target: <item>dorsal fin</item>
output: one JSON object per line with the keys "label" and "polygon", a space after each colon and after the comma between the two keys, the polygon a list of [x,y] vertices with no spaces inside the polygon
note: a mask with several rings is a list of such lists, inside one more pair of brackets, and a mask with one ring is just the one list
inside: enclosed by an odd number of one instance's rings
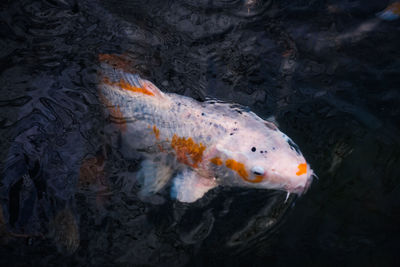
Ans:
{"label": "dorsal fin", "polygon": [[142,89],[143,88],[148,91],[152,93],[156,96],[164,96],[164,93],[157,87],[151,82],[147,80],[143,79],[141,79],[138,75],[138,78],[142,85]]}
{"label": "dorsal fin", "polygon": [[160,97],[164,96],[164,93],[154,85],[154,84],[147,80],[143,79],[137,74],[133,74],[122,72],[120,72],[118,76],[120,77],[119,82],[119,87],[126,90],[151,96],[156,96]]}
{"label": "dorsal fin", "polygon": [[155,86],[154,84],[147,80],[143,79],[135,72],[132,60],[129,59],[126,55],[108,54],[99,54],[99,60],[101,64],[101,71],[103,78],[103,82],[109,85],[116,86],[131,92],[139,93],[150,96],[164,96],[164,93]]}

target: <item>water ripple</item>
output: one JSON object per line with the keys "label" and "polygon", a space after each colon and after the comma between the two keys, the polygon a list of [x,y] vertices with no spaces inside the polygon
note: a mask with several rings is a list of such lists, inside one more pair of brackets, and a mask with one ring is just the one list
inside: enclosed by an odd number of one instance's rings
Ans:
{"label": "water ripple", "polygon": [[[177,1],[67,0],[21,0],[1,3],[0,42],[0,159],[0,242],[8,245],[0,254],[0,263],[4,265],[45,264],[134,265],[259,265],[267,262],[273,265],[325,265],[333,250],[340,256],[331,263],[340,263],[357,249],[357,263],[378,264],[382,258],[392,261],[399,220],[399,130],[400,116],[398,87],[399,29],[397,22],[382,22],[373,14],[385,8],[385,3],[340,1],[333,4],[322,1],[202,0]],[[98,54],[122,54],[128,58],[130,67],[165,91],[178,93],[200,100],[214,98],[247,106],[263,117],[276,120],[282,129],[295,139],[320,177],[298,202],[293,196],[285,203],[283,192],[217,188],[192,205],[173,202],[165,190],[154,196],[149,203],[139,200],[136,176],[142,158],[125,156],[120,135],[104,115],[97,91]]]}

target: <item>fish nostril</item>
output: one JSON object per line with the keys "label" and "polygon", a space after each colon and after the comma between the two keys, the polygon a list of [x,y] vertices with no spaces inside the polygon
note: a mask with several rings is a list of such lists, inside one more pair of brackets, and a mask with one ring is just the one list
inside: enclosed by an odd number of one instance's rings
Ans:
{"label": "fish nostril", "polygon": [[254,173],[252,174],[259,175],[263,175],[265,171],[264,170],[262,167],[256,166],[254,167],[250,170]]}

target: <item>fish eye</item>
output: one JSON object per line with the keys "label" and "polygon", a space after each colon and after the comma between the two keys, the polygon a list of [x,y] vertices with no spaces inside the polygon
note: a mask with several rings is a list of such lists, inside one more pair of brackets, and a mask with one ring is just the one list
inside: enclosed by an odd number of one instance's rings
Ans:
{"label": "fish eye", "polygon": [[253,146],[251,149],[252,152],[255,152],[256,150],[255,146],[254,148]]}
{"label": "fish eye", "polygon": [[253,174],[258,175],[263,175],[265,171],[264,170],[263,168],[259,166],[256,166],[251,169],[251,170]]}

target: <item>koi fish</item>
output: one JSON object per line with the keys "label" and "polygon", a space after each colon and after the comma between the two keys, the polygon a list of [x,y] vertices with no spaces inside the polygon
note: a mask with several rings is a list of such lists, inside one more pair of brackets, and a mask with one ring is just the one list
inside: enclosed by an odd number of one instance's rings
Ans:
{"label": "koi fish", "polygon": [[295,143],[286,135],[280,131],[274,123],[262,119],[252,112],[244,109],[238,105],[213,101],[200,102],[188,97],[160,91],[153,83],[135,74],[121,55],[100,55],[100,77],[99,90],[100,98],[109,111],[111,120],[120,126],[124,149],[133,150],[142,154],[144,158],[137,176],[142,185],[141,194],[145,196],[156,192],[165,187],[168,181],[172,180],[171,197],[183,202],[190,203],[202,198],[205,193],[219,185],[283,190],[292,193],[303,194],[311,184],[313,172]]}
{"label": "koi fish", "polygon": [[400,2],[398,1],[389,5],[386,9],[381,12],[380,12],[377,14],[379,18],[390,21],[398,19],[400,16]]}

